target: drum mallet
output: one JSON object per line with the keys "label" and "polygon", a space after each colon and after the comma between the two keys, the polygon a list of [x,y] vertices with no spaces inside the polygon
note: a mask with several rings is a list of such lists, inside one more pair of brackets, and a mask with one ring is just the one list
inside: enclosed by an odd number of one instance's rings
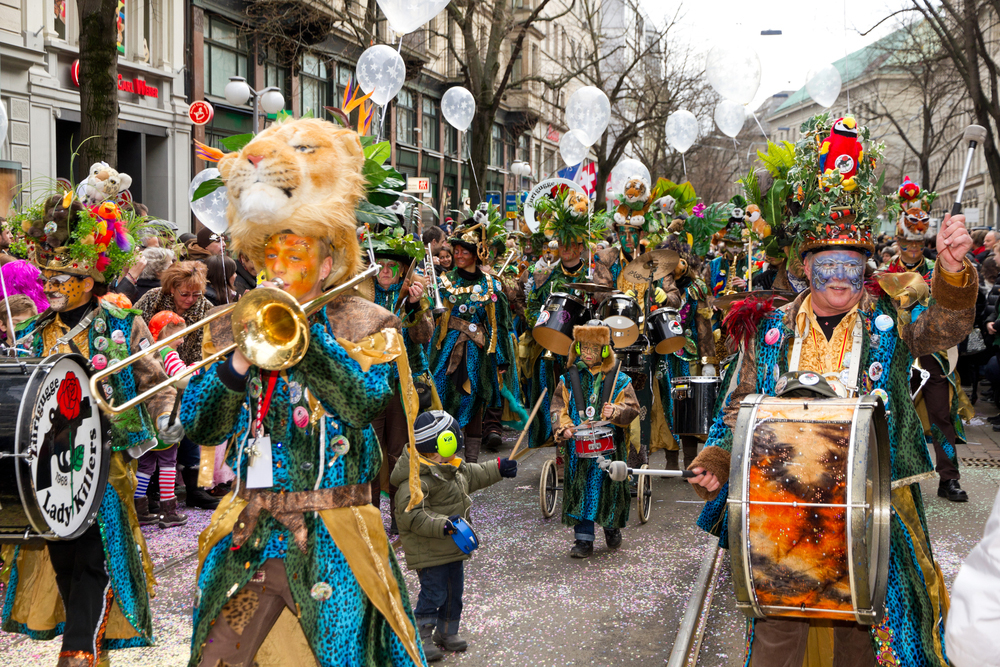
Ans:
{"label": "drum mallet", "polygon": [[966,184],[975,150],[978,144],[983,143],[987,137],[987,130],[983,127],[979,125],[970,125],[966,129],[963,135],[963,141],[969,142],[969,146],[964,167],[955,200],[951,210],[951,215],[956,215],[962,212],[962,200]]}
{"label": "drum mallet", "polygon": [[628,468],[626,461],[612,461],[602,458],[598,466],[607,472],[613,481],[618,482],[623,482],[627,480],[629,475],[645,475],[657,477],[669,477],[692,478],[698,475],[690,470],[642,469]]}

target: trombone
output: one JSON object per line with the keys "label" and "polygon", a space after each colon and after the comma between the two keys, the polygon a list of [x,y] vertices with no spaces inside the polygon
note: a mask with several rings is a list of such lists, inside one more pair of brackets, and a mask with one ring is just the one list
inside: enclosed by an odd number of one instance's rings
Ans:
{"label": "trombone", "polygon": [[[299,362],[306,353],[309,343],[308,317],[321,309],[334,298],[378,273],[379,265],[375,265],[348,281],[303,304],[282,290],[274,288],[257,288],[235,303],[220,308],[207,317],[156,343],[91,376],[90,381],[91,393],[102,410],[110,415],[118,415],[148,400],[156,393],[181,381],[239,348],[254,366],[267,370],[281,370],[292,366]],[[105,379],[144,358],[155,353],[175,340],[194,332],[230,312],[234,342],[174,376],[120,405],[111,405],[105,398],[100,386]]]}

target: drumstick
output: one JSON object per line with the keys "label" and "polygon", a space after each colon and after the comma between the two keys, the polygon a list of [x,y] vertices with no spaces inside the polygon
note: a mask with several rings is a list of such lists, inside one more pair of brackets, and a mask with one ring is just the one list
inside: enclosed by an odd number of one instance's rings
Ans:
{"label": "drumstick", "polygon": [[697,476],[702,473],[695,473],[691,470],[668,470],[646,469],[628,468],[626,461],[610,461],[606,459],[602,459],[598,465],[601,469],[607,472],[613,481],[620,482],[625,481],[629,475],[644,475],[660,477],[671,477],[692,478]]}
{"label": "drumstick", "polygon": [[511,459],[515,459],[519,448],[533,421],[547,393],[547,386],[539,397],[521,433],[509,458]]}

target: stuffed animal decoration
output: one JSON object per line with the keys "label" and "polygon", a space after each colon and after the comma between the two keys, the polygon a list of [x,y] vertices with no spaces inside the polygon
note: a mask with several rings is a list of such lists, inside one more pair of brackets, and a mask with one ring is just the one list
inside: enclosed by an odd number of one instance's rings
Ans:
{"label": "stuffed animal decoration", "polygon": [[645,216],[650,207],[650,190],[649,185],[643,178],[633,177],[626,181],[620,203],[614,217],[615,223],[640,227],[645,223]]}
{"label": "stuffed animal decoration", "polygon": [[820,148],[819,160],[821,179],[826,187],[835,183],[830,177],[839,174],[842,186],[848,193],[857,187],[853,177],[857,174],[858,165],[863,158],[863,148],[858,139],[858,125],[855,119],[849,115],[837,120],[834,124],[829,135],[824,141]]}
{"label": "stuffed animal decoration", "polygon": [[665,195],[654,202],[659,212],[663,215],[664,219],[672,220],[674,218],[674,214],[676,207],[676,199],[670,195]]}
{"label": "stuffed animal decoration", "polygon": [[584,218],[589,214],[590,204],[589,198],[575,190],[571,190],[568,195],[565,204],[568,214],[576,218]]}
{"label": "stuffed animal decoration", "polygon": [[79,193],[83,204],[88,207],[92,207],[115,197],[125,190],[129,188],[132,183],[132,179],[128,174],[119,172],[104,162],[93,163],[90,168],[88,178],[81,186]]}
{"label": "stuffed animal decoration", "polygon": [[936,197],[936,193],[923,190],[907,176],[898,190],[898,196],[901,212],[897,227],[897,238],[913,241],[924,239],[930,224],[930,217],[927,211]]}
{"label": "stuffed animal decoration", "polygon": [[905,176],[903,182],[898,191],[899,199],[903,202],[912,202],[918,198],[920,194],[920,186],[912,181],[909,176]]}
{"label": "stuffed animal decoration", "polygon": [[750,223],[750,227],[759,239],[763,239],[771,235],[771,228],[767,221],[763,219],[760,208],[755,204],[749,204],[746,209],[745,216],[745,220]]}

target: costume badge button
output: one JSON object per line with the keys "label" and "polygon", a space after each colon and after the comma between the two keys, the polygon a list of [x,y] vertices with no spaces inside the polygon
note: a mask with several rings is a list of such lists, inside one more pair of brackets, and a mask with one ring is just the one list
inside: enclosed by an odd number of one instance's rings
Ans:
{"label": "costume badge button", "polygon": [[470,332],[474,333],[478,331],[478,328],[476,324],[469,324],[469,328],[468,326]]}
{"label": "costume badge button", "polygon": [[810,386],[818,384],[820,377],[815,373],[808,372],[810,373],[805,373],[799,376],[799,382],[804,385]]}
{"label": "costume badge button", "polygon": [[877,381],[881,378],[883,371],[883,365],[879,362],[875,362],[871,364],[868,370],[869,378],[873,381]]}
{"label": "costume badge button", "polygon": [[473,293],[478,294],[482,292],[482,287],[478,284],[473,286],[472,291]]}
{"label": "costume badge button", "polygon": [[893,320],[888,314],[882,314],[875,318],[875,324],[876,328],[880,331],[887,331],[893,327]]}
{"label": "costume badge button", "polygon": [[108,365],[108,361],[106,356],[102,354],[97,354],[91,359],[91,363],[94,369],[98,371],[105,369]]}
{"label": "costume badge button", "polygon": [[774,390],[775,394],[779,394],[784,391],[787,386],[788,382],[787,377],[783,376],[778,379]]}
{"label": "costume badge button", "polygon": [[300,428],[303,428],[308,425],[309,419],[309,414],[307,409],[303,406],[297,406],[293,412],[293,420],[296,426]]}
{"label": "costume badge button", "polygon": [[102,319],[98,319],[93,322],[93,330],[98,334],[102,334],[106,332],[107,326],[106,322]]}
{"label": "costume badge button", "polygon": [[870,339],[870,343],[872,347],[876,347],[879,345],[880,339],[880,335],[876,334],[873,334]]}
{"label": "costume badge button", "polygon": [[881,399],[884,405],[888,405],[889,398],[888,394],[885,390],[881,388],[877,388],[871,392],[872,397],[877,397]]}
{"label": "costume badge button", "polygon": [[459,312],[465,314],[468,310],[468,306],[464,303],[459,306]]}
{"label": "costume badge button", "polygon": [[592,406],[588,406],[586,409],[585,413],[588,419],[593,419],[596,414],[596,409]]}
{"label": "costume badge button", "polygon": [[288,382],[289,400],[293,404],[300,402],[302,398],[302,389],[301,384],[295,381]]}
{"label": "costume badge button", "polygon": [[111,335],[111,340],[115,343],[120,345],[125,343],[125,333],[121,330],[114,330]]}
{"label": "costume badge button", "polygon": [[457,302],[457,297],[454,295],[452,295],[448,297],[450,302],[454,304],[455,303]]}
{"label": "costume badge button", "polygon": [[254,376],[249,382],[249,392],[252,398],[256,399],[260,397],[262,393],[262,384],[260,379]]}
{"label": "costume badge button", "polygon": [[332,597],[333,591],[331,585],[325,582],[317,582],[310,590],[310,595],[314,600],[322,602],[328,600]]}
{"label": "costume badge button", "polygon": [[850,367],[842,369],[839,375],[839,379],[843,384],[847,385],[850,379]]}
{"label": "costume badge button", "polygon": [[108,349],[109,343],[108,339],[102,336],[95,338],[94,342],[94,346],[97,350],[102,352]]}
{"label": "costume badge button", "polygon": [[781,338],[781,334],[778,328],[775,327],[768,330],[765,335],[764,340],[767,345],[774,345],[779,342]]}
{"label": "costume badge button", "polygon": [[344,456],[350,451],[350,443],[348,439],[341,435],[342,436],[337,436],[331,441],[332,445],[332,451],[339,456]]}

